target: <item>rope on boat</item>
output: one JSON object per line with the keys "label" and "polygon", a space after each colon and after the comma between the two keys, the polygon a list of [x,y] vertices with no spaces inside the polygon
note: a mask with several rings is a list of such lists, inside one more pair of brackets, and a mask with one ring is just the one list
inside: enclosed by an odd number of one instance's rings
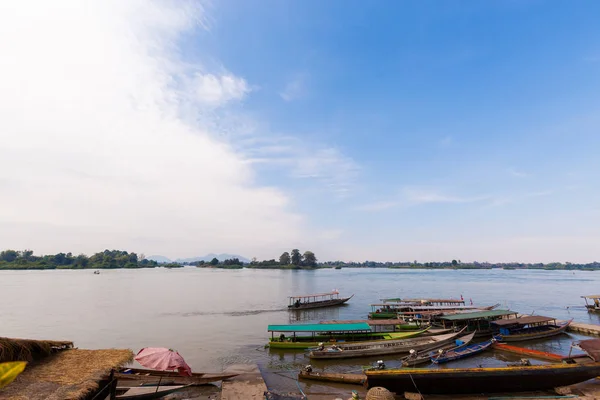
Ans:
{"label": "rope on boat", "polygon": [[421,393],[414,380],[411,373],[409,372],[408,374],[411,379],[412,382],[415,388],[421,397],[422,399],[423,397],[423,395]]}

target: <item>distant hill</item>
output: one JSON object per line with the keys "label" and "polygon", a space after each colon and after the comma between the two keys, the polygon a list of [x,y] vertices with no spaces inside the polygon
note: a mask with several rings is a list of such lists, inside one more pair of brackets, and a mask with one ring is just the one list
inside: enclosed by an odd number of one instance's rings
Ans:
{"label": "distant hill", "polygon": [[[226,253],[218,254],[211,253],[204,256],[200,256],[188,258],[180,258],[173,261],[175,262],[180,263],[200,261],[210,262],[215,256],[219,261],[223,261],[227,259],[238,258],[241,262],[248,263],[251,261],[243,256],[232,254],[228,254]],[[155,261],[159,263],[168,263],[173,262],[172,260],[164,256],[158,255],[147,256],[147,259]]]}
{"label": "distant hill", "polygon": [[173,261],[168,258],[160,255],[154,255],[146,257],[147,259],[155,261],[159,263],[169,263]]}
{"label": "distant hill", "polygon": [[225,253],[219,254],[209,253],[208,255],[188,258],[179,258],[174,261],[180,263],[188,262],[203,261],[208,262],[212,260],[213,258],[217,258],[219,261],[223,261],[227,259],[238,258],[241,262],[248,263],[251,261],[243,256],[233,254],[229,254]]}

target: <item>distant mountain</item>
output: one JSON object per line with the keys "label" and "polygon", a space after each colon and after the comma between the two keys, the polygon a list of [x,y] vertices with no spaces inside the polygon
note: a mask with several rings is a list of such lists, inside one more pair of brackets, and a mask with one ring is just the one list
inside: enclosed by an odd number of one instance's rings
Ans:
{"label": "distant mountain", "polygon": [[160,263],[169,263],[173,261],[168,258],[160,255],[154,255],[146,257],[148,260],[152,260],[157,262]]}
{"label": "distant mountain", "polygon": [[189,258],[179,258],[174,261],[180,263],[188,262],[192,262],[201,261],[210,262],[213,258],[217,258],[219,261],[223,261],[227,259],[238,258],[241,262],[248,263],[251,261],[243,256],[232,254],[228,254],[226,253],[218,254],[211,253],[204,256],[193,257]]}

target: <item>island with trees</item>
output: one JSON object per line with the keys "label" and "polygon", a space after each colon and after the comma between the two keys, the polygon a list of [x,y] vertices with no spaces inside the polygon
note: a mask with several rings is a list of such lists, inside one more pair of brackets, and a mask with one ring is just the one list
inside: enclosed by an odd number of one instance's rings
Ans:
{"label": "island with trees", "polygon": [[171,268],[180,268],[188,265],[205,268],[239,269],[243,268],[266,269],[306,269],[329,268],[388,268],[421,269],[503,269],[511,270],[522,269],[565,270],[582,270],[587,271],[600,270],[600,262],[593,262],[584,264],[567,262],[541,263],[506,263],[470,262],[464,263],[458,259],[442,262],[419,262],[415,261],[397,262],[381,262],[371,261],[357,262],[331,261],[319,262],[314,252],[308,250],[301,253],[299,249],[292,249],[291,252],[283,252],[278,259],[258,261],[255,257],[249,262],[243,262],[237,256],[219,261],[216,257],[209,261],[180,262],[160,263],[154,260],[147,259],[143,254],[117,250],[106,250],[96,253],[89,257],[84,254],[60,253],[52,255],[34,255],[33,250],[25,250],[21,251],[9,250],[0,251],[0,270],[55,269],[89,269],[148,268],[162,267]]}

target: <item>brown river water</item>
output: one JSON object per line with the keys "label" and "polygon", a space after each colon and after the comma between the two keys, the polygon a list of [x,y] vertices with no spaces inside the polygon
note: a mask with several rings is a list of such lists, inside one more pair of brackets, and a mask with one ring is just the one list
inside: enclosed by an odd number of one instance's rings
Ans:
{"label": "brown river water", "polygon": [[[264,347],[268,340],[267,325],[317,321],[327,319],[365,319],[370,309],[369,305],[387,297],[426,297],[459,298],[461,294],[478,305],[500,304],[515,311],[599,324],[599,316],[587,313],[580,295],[600,293],[600,272],[577,271],[511,270],[451,270],[325,269],[310,271],[270,270],[227,270],[187,267],[179,269],[103,270],[96,276],[91,270],[21,271],[0,271],[0,336],[74,341],[79,348],[129,348],[136,352],[145,346],[168,347],[178,350],[195,371],[219,371],[232,364],[257,363],[265,375],[268,386],[285,391],[299,391],[293,374],[310,361],[302,351],[288,352],[269,350]],[[287,312],[287,296],[325,292],[338,289],[342,295],[355,295],[345,307],[295,312]],[[581,337],[573,334],[566,334],[554,339],[529,343],[527,347],[567,354],[572,341]],[[452,363],[449,367],[502,365],[517,358],[490,352],[482,356]],[[376,359],[330,361],[312,364],[315,368],[333,371],[357,372],[362,366],[371,364]],[[299,383],[306,393],[330,390],[322,386]],[[397,365],[397,356],[383,358],[388,366]]]}

